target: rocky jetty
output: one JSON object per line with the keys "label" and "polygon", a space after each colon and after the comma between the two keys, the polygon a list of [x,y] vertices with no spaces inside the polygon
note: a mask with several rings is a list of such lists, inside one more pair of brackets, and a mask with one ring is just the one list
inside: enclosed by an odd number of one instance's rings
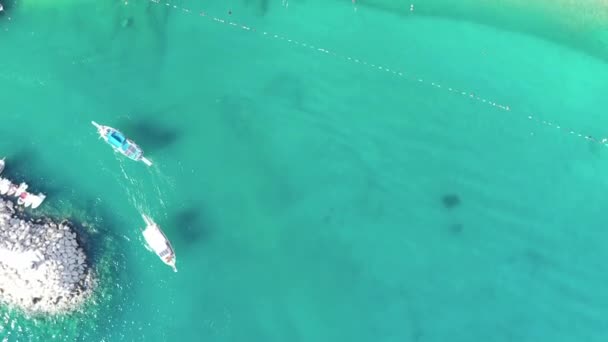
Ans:
{"label": "rocky jetty", "polygon": [[30,314],[60,314],[78,309],[90,294],[93,287],[92,273],[87,264],[85,253],[79,245],[75,234],[69,226],[63,223],[56,224],[49,221],[43,222],[39,219],[35,222],[20,218],[13,207],[13,203],[0,199],[0,304],[18,308]]}

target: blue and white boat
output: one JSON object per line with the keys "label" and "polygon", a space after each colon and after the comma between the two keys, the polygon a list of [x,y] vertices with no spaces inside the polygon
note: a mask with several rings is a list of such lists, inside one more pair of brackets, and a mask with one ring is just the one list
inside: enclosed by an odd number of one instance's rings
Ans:
{"label": "blue and white boat", "polygon": [[136,144],[125,136],[123,133],[116,129],[108,126],[101,125],[93,121],[92,124],[96,127],[101,138],[113,148],[117,152],[135,161],[141,161],[151,167],[152,162],[143,156],[143,150]]}

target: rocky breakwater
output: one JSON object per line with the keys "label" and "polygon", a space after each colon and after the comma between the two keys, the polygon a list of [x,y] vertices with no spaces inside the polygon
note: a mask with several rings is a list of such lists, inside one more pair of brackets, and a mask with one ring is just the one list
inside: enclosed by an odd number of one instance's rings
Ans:
{"label": "rocky breakwater", "polygon": [[93,289],[93,278],[91,270],[87,265],[85,253],[79,246],[75,234],[68,225],[39,221],[34,222],[25,220],[17,216],[12,202],[0,200],[0,304],[18,308],[30,314],[58,314],[77,310],[85,301]]}

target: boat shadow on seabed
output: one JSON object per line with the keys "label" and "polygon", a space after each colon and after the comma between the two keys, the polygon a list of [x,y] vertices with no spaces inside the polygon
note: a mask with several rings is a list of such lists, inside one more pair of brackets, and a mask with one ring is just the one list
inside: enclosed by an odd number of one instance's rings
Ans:
{"label": "boat shadow on seabed", "polygon": [[122,125],[126,131],[133,133],[133,137],[144,146],[145,146],[147,150],[153,153],[169,147],[173,145],[181,138],[182,134],[178,129],[166,125],[148,117],[148,118],[137,119],[133,121],[126,122]]}
{"label": "boat shadow on seabed", "polygon": [[190,245],[195,244],[202,239],[208,239],[211,232],[209,228],[212,226],[212,222],[202,210],[200,205],[181,210],[174,215],[171,220],[173,225],[178,228],[179,237],[182,243]]}

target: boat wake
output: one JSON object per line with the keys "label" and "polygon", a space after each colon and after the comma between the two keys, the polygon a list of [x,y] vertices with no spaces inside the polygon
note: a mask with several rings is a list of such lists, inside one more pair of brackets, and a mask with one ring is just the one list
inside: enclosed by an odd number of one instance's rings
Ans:
{"label": "boat wake", "polygon": [[125,179],[126,180],[133,185],[135,185],[136,180],[134,177],[130,177],[127,173],[124,167],[124,164],[122,163],[125,161],[116,154],[115,155],[115,156],[117,160],[122,174]]}
{"label": "boat wake", "polygon": [[166,212],[167,206],[165,199],[172,194],[167,192],[167,189],[171,190],[175,189],[175,180],[171,177],[165,176],[157,164],[155,164],[149,168],[152,187],[144,185],[142,180],[135,177],[131,177],[128,173],[125,165],[126,161],[118,155],[116,155],[122,177],[128,182],[123,187],[126,192],[131,204],[139,210],[148,211],[154,206],[145,199],[150,198],[140,189],[144,189],[148,188],[154,192],[155,197],[158,201],[161,209]]}

